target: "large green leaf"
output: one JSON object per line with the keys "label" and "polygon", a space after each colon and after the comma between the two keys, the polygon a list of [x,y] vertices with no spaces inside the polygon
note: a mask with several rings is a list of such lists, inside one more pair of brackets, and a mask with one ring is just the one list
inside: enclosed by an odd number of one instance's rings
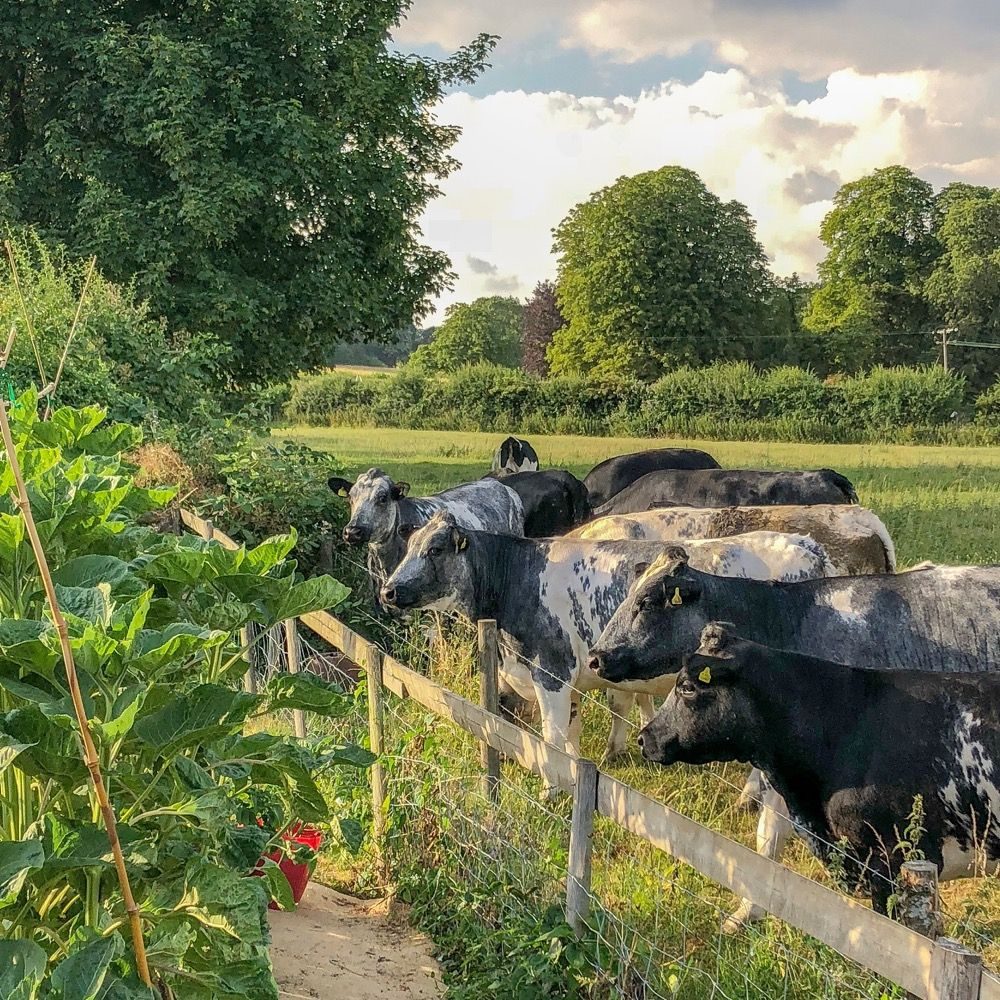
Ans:
{"label": "large green leaf", "polygon": [[35,439],[53,447],[60,448],[73,444],[96,430],[106,417],[106,411],[96,406],[76,408],[65,406],[54,410],[47,421],[35,424],[32,431]]}
{"label": "large green leaf", "polygon": [[358,853],[364,841],[365,832],[361,824],[355,819],[348,817],[340,817],[338,821],[339,829],[342,839],[353,855]]}
{"label": "large green leaf", "polygon": [[115,424],[101,427],[79,439],[76,444],[76,449],[87,452],[92,455],[115,455],[130,451],[142,442],[142,433],[140,429],[126,424]]}
{"label": "large green leaf", "polygon": [[287,878],[278,863],[269,858],[264,858],[258,869],[264,879],[270,899],[274,900],[282,911],[293,911],[296,907],[291,887]]}
{"label": "large green leaf", "polygon": [[197,687],[189,694],[176,696],[160,709],[152,714],[139,719],[135,724],[134,731],[142,740],[164,756],[233,734],[240,730],[247,716],[258,706],[260,699],[256,696],[217,685],[205,684]]}
{"label": "large green leaf", "polygon": [[[48,821],[45,867],[46,871],[53,870],[92,867],[110,867],[113,863],[113,856],[107,832],[104,827],[86,820],[72,820],[61,817],[50,817]],[[140,856],[144,853],[141,849],[133,851],[142,841],[142,836],[126,823],[118,822],[117,829],[120,843],[127,859],[133,860],[132,856],[135,852]]]}
{"label": "large green leaf", "polygon": [[30,748],[31,745],[17,742],[11,739],[11,737],[4,733],[0,733],[0,774],[10,766],[21,752]]}
{"label": "large green leaf", "polygon": [[51,977],[53,1000],[96,1000],[100,995],[107,976],[111,962],[123,952],[124,944],[121,936],[116,933],[105,938],[99,938],[86,944],[71,954],[54,968]]}
{"label": "large green leaf", "polygon": [[68,788],[87,781],[87,770],[81,759],[78,741],[73,731],[62,728],[55,722],[47,717],[35,705],[24,708],[11,711],[0,719],[0,730],[13,740],[28,746],[18,756],[18,768],[34,778],[53,779]]}
{"label": "large green leaf", "polygon": [[96,586],[64,586],[56,583],[55,589],[60,608],[66,616],[72,616],[94,624],[106,624],[110,622],[112,609],[109,584],[101,583]]}
{"label": "large green leaf", "polygon": [[228,633],[221,631],[212,631],[187,622],[176,622],[161,631],[146,631],[139,633],[133,648],[132,669],[140,674],[155,672],[165,665],[171,663],[181,666],[193,653],[214,648],[227,641]]}
{"label": "large green leaf", "polygon": [[24,519],[20,515],[3,513],[0,516],[0,559],[10,560],[25,539],[25,532]]}
{"label": "large green leaf", "polygon": [[310,672],[278,674],[269,682],[265,693],[268,712],[275,712],[287,709],[302,709],[327,717],[343,717],[353,710],[354,702],[334,684]]}
{"label": "large green leaf", "polygon": [[109,744],[113,743],[127,735],[131,731],[145,698],[146,687],[132,687],[119,695],[112,709],[110,720],[94,723],[94,727],[104,741]]}
{"label": "large green leaf", "polygon": [[282,562],[293,550],[297,541],[297,534],[293,529],[287,534],[277,535],[266,539],[258,545],[247,551],[243,567],[253,573],[264,574]]}
{"label": "large green leaf", "polygon": [[350,595],[350,588],[329,576],[318,576],[294,585],[284,599],[269,609],[271,619],[269,624],[300,616],[307,613],[335,607]]}
{"label": "large green leaf", "polygon": [[54,582],[66,587],[93,587],[100,583],[109,584],[113,587],[131,575],[131,568],[126,561],[110,555],[84,555],[67,561],[52,572]]}
{"label": "large green leaf", "polygon": [[178,549],[156,555],[139,568],[138,574],[144,579],[166,585],[173,584],[186,588],[194,586],[206,579],[217,575],[207,561],[205,553],[188,549]]}
{"label": "large green leaf", "polygon": [[29,873],[42,867],[45,861],[45,855],[42,841],[38,839],[0,842],[0,904],[6,905],[18,896]]}
{"label": "large green leaf", "polygon": [[47,963],[47,956],[41,947],[32,941],[24,940],[0,940],[0,996],[5,1000],[36,1000]]}

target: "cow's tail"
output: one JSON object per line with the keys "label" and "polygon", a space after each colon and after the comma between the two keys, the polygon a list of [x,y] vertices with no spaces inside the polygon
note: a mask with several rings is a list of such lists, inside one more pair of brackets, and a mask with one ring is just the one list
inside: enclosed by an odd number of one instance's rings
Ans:
{"label": "cow's tail", "polygon": [[590,501],[590,493],[582,482],[574,481],[570,488],[570,501],[572,522],[574,526],[581,525],[590,519],[593,513]]}
{"label": "cow's tail", "polygon": [[830,482],[842,491],[850,503],[856,504],[860,503],[858,495],[851,481],[841,474],[832,469],[824,469],[820,471]]}
{"label": "cow's tail", "polygon": [[875,514],[869,512],[871,518],[874,523],[873,526],[882,544],[884,550],[886,563],[886,572],[895,574],[897,565],[895,546],[886,526]]}

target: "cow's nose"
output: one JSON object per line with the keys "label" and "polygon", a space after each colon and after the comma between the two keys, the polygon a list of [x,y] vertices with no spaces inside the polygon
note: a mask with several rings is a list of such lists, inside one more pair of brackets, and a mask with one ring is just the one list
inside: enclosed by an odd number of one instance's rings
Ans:
{"label": "cow's nose", "polygon": [[594,653],[589,657],[588,666],[591,671],[599,675],[600,675],[603,668],[603,658],[601,653]]}
{"label": "cow's nose", "polygon": [[637,738],[638,745],[641,750],[644,749],[645,741],[645,737],[643,732],[640,732]]}
{"label": "cow's nose", "polygon": [[342,533],[343,540],[348,544],[358,544],[364,540],[364,535],[362,529],[355,525],[348,524],[344,529]]}
{"label": "cow's nose", "polygon": [[381,599],[383,604],[389,606],[395,606],[398,594],[395,587],[387,586],[382,589],[381,594]]}

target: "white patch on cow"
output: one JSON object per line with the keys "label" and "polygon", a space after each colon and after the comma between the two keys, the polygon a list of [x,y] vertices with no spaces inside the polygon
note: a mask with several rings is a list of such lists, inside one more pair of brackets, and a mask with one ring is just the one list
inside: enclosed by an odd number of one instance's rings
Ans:
{"label": "white patch on cow", "polygon": [[940,881],[948,881],[956,879],[967,878],[974,876],[976,872],[977,860],[975,849],[971,847],[967,849],[962,847],[956,838],[950,837],[944,840],[942,846],[942,869],[939,875]]}
{"label": "white patch on cow", "polygon": [[853,599],[853,589],[850,585],[839,588],[832,588],[821,596],[822,601],[829,607],[837,612],[844,620],[860,624],[865,622],[864,609],[858,606]]}

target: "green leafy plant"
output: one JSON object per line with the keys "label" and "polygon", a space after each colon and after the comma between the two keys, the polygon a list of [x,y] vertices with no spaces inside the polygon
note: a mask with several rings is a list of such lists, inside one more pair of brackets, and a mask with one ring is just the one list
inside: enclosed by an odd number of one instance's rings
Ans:
{"label": "green leafy plant", "polygon": [[[277,864],[264,862],[261,879],[246,877],[261,857],[284,844],[283,832],[294,823],[326,824],[332,817],[320,785],[336,787],[336,770],[368,766],[370,754],[329,740],[308,746],[260,728],[276,712],[296,708],[331,717],[350,712],[352,699],[311,674],[278,675],[257,695],[239,689],[249,664],[239,631],[250,623],[266,628],[300,614],[343,602],[348,588],[327,576],[301,581],[287,557],[296,542],[294,533],[272,537],[253,548],[230,551],[195,537],[162,535],[141,522],[170,498],[173,491],[137,488],[121,453],[138,443],[138,431],[126,425],[106,425],[100,408],[57,409],[48,423],[38,421],[35,393],[29,391],[11,408],[12,430],[40,535],[52,566],[58,599],[66,619],[83,698],[113,805],[154,975],[173,995],[186,998],[277,997],[267,952],[266,904],[271,897],[288,906],[290,890]],[[154,997],[137,979],[122,932],[126,922],[107,840],[79,750],[60,654],[20,515],[10,499],[11,468],[0,467],[0,903],[5,942],[0,952],[0,995],[21,999]]]}

